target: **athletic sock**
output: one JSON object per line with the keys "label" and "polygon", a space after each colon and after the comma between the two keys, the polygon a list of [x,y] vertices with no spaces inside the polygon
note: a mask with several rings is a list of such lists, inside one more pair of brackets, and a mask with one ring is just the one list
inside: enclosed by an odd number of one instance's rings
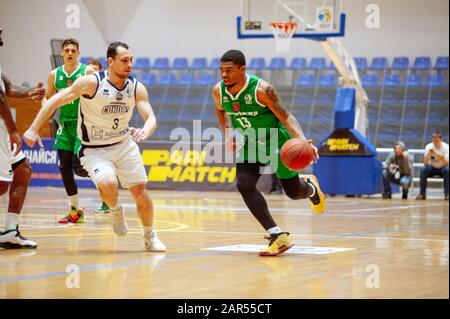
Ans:
{"label": "athletic sock", "polygon": [[78,195],[71,195],[73,196],[69,196],[69,200],[71,207],[73,207],[77,210],[79,210],[79,202]]}
{"label": "athletic sock", "polygon": [[274,227],[273,227],[267,230],[267,231],[269,235],[281,233],[282,231],[280,227],[276,226]]}
{"label": "athletic sock", "polygon": [[118,201],[116,205],[117,206],[111,207],[110,208],[110,209],[116,211],[120,209],[121,205]]}
{"label": "athletic sock", "polygon": [[8,212],[6,216],[5,227],[5,231],[16,229],[18,225],[19,219],[19,215],[15,213]]}
{"label": "athletic sock", "polygon": [[151,234],[153,231],[153,226],[143,226],[144,232],[144,234]]}

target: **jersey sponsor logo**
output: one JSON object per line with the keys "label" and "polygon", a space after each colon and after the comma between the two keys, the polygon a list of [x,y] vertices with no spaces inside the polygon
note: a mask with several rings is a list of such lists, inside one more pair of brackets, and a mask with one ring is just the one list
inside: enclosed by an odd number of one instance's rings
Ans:
{"label": "jersey sponsor logo", "polygon": [[252,96],[250,94],[247,94],[244,96],[245,104],[252,104]]}
{"label": "jersey sponsor logo", "polygon": [[102,139],[103,137],[103,130],[94,126],[92,126],[91,129],[91,139]]}
{"label": "jersey sponsor logo", "polygon": [[66,82],[66,84],[68,87],[72,85],[73,83],[71,79],[68,79]]}
{"label": "jersey sponsor logo", "polygon": [[128,113],[129,111],[129,107],[126,105],[120,105],[115,104],[111,105],[107,105],[102,108],[102,113],[103,115],[112,114],[119,114]]}
{"label": "jersey sponsor logo", "polygon": [[240,111],[241,108],[239,104],[234,104],[232,105],[233,111],[237,112]]}
{"label": "jersey sponsor logo", "polygon": [[130,131],[129,128],[127,128],[121,131],[105,131],[104,134],[104,138],[109,139],[107,138],[111,138],[123,136],[127,134]]}
{"label": "jersey sponsor logo", "polygon": [[119,131],[106,131],[100,128],[93,126],[91,128],[91,140],[103,140],[112,138],[119,137],[126,135],[130,131],[128,127],[123,130]]}
{"label": "jersey sponsor logo", "polygon": [[235,112],[227,112],[227,115],[234,116],[251,116],[253,117],[258,115],[258,111],[248,112],[242,112],[239,111]]}
{"label": "jersey sponsor logo", "polygon": [[121,92],[117,92],[116,96],[116,100],[119,101],[121,101],[123,98],[123,94]]}

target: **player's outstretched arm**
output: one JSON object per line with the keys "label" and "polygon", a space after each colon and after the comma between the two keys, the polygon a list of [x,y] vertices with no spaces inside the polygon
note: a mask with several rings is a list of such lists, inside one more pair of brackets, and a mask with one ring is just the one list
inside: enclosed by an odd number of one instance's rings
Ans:
{"label": "player's outstretched arm", "polygon": [[149,102],[147,89],[145,87],[142,83],[138,82],[136,90],[136,106],[139,112],[143,118],[145,122],[143,128],[132,128],[132,132],[133,140],[138,143],[144,140],[153,134],[157,127],[157,122],[152,108]]}
{"label": "player's outstretched arm", "polygon": [[[293,138],[298,138],[306,140],[306,138],[300,125],[296,118],[282,105],[282,102],[276,90],[272,85],[265,81],[261,81],[257,91],[257,97],[260,102],[268,107],[281,122],[286,128]],[[318,152],[317,148],[313,145],[311,140],[308,140],[312,147],[314,151],[314,160],[316,163],[319,158]]]}
{"label": "player's outstretched arm", "polygon": [[45,89],[42,82],[38,82],[36,87],[29,88],[17,86],[11,83],[8,77],[7,78],[3,73],[2,76],[5,86],[5,93],[8,98],[15,99],[25,99],[40,100],[44,97]]}
{"label": "player's outstretched arm", "polygon": [[32,148],[37,141],[42,148],[43,145],[38,133],[39,130],[45,122],[57,108],[62,106],[84,95],[92,96],[97,86],[97,80],[95,76],[91,75],[77,79],[73,84],[73,85],[59,92],[44,102],[42,107],[28,130],[24,134],[24,138],[27,144]]}

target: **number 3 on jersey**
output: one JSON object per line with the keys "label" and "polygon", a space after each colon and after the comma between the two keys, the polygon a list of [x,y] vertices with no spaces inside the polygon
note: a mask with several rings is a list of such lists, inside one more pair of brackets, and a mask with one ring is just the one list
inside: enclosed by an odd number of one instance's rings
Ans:
{"label": "number 3 on jersey", "polygon": [[114,123],[112,127],[112,129],[117,129],[119,125],[119,118],[114,118],[113,123]]}
{"label": "number 3 on jersey", "polygon": [[244,128],[249,128],[251,127],[251,123],[249,122],[247,118],[243,117],[235,119],[240,123],[240,125]]}

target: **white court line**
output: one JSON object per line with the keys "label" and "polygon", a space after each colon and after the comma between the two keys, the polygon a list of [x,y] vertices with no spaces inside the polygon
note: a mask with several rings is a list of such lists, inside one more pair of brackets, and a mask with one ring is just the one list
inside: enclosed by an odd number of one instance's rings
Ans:
{"label": "white court line", "polygon": [[[448,243],[449,239],[418,238],[387,237],[378,237],[364,236],[332,235],[310,234],[297,234],[291,233],[290,235],[294,237],[302,237],[325,238],[350,239],[375,239],[392,240],[415,241],[423,241],[440,242],[444,242]],[[254,232],[224,231],[217,231],[195,230],[179,229],[175,229],[170,232],[202,233],[215,234],[223,234],[246,235],[253,235],[264,236],[266,233]],[[111,230],[111,227],[96,227],[86,226],[65,225],[57,227],[69,227],[75,229],[86,229],[107,230]],[[68,236],[81,235],[85,236],[94,235],[100,235],[115,234],[113,233],[101,233],[97,234],[64,234]],[[141,232],[143,229],[129,229],[130,232]],[[29,227],[22,227],[25,229],[34,229]],[[51,237],[56,235],[52,234],[47,236]],[[160,229],[159,232],[163,232]]]}
{"label": "white court line", "polygon": [[[431,204],[426,206],[422,205],[414,206],[415,205],[406,206],[398,206],[382,208],[372,208],[348,210],[326,210],[323,216],[342,217],[350,217],[355,218],[355,217],[378,218],[401,218],[424,219],[433,220],[431,219],[447,220],[448,217],[429,215],[431,216],[418,216],[396,215],[373,215],[375,214],[367,215],[343,214],[338,212],[343,212],[347,213],[349,212],[391,210],[401,210],[405,209],[426,207],[435,206],[443,206],[440,204]],[[248,208],[244,207],[229,207],[207,206],[191,206],[169,205],[154,205],[154,208],[161,209],[167,209],[195,211],[201,210],[202,211],[215,211],[244,212],[249,212]],[[314,216],[310,209],[276,208],[270,208],[270,212],[282,212],[295,213],[296,216]],[[133,204],[121,204],[125,207],[135,209],[137,205]],[[335,214],[327,214],[329,213],[337,213]]]}
{"label": "white court line", "polygon": [[[314,234],[316,235],[311,234],[307,235],[303,234],[296,234],[290,233],[291,236],[302,237],[316,237],[331,238],[350,239],[348,238],[355,239],[383,239],[394,240],[417,241],[428,241],[445,242],[449,243],[449,239],[439,239],[417,238],[412,238],[390,237],[380,237],[358,236],[352,236],[340,235],[342,236],[334,235],[326,235]],[[207,231],[185,230],[180,230],[176,232],[204,233],[219,234],[231,234],[254,235],[260,235],[262,236],[266,234],[261,233],[251,232],[241,232],[219,231]]]}

